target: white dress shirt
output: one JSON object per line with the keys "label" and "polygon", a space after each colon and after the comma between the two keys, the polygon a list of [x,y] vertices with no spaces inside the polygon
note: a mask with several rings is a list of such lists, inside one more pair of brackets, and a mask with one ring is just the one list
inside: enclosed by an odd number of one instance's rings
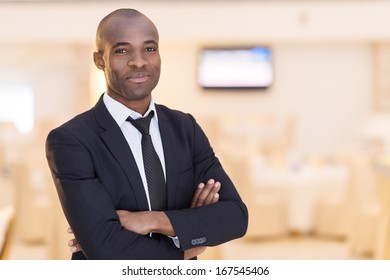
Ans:
{"label": "white dress shirt", "polygon": [[[109,112],[120,128],[124,136],[130,147],[134,157],[141,176],[148,202],[149,210],[151,209],[148,187],[145,173],[143,161],[141,139],[142,141],[142,135],[137,128],[134,127],[131,123],[125,120],[129,117],[136,119],[147,116],[150,111],[154,111],[154,115],[151,121],[149,130],[155,150],[160,159],[162,166],[165,178],[166,179],[165,161],[161,137],[158,124],[158,117],[153,98],[147,111],[143,116],[140,114],[132,110],[115,100],[105,93],[103,96],[103,101]],[[180,242],[177,236],[173,237],[169,236],[172,240],[177,248],[180,248]]]}
{"label": "white dress shirt", "polygon": [[103,97],[103,101],[111,115],[119,126],[129,145],[133,154],[142,179],[149,206],[149,210],[151,210],[149,195],[143,160],[141,143],[142,135],[137,128],[134,127],[131,123],[126,120],[129,116],[134,119],[137,119],[148,115],[151,110],[155,112],[150,124],[150,133],[154,147],[160,159],[165,177],[166,178],[165,162],[161,137],[158,125],[158,118],[153,98],[148,109],[144,116],[128,108],[105,93]]}

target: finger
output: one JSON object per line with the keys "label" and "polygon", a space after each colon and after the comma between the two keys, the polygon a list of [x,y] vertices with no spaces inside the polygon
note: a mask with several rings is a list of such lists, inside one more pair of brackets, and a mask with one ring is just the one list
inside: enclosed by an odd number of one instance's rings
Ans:
{"label": "finger", "polygon": [[[208,205],[214,203],[213,201],[215,200],[215,194],[218,194],[219,191],[221,186],[220,182],[215,182],[215,183],[210,191],[210,192],[206,198],[204,202],[204,205]],[[219,195],[218,196],[219,198]]]}
{"label": "finger", "polygon": [[81,248],[79,244],[78,244],[74,246],[72,246],[71,245],[70,250],[73,254],[74,253],[81,251]]}
{"label": "finger", "polygon": [[72,234],[73,234],[73,231],[71,227],[68,227],[67,232],[67,233]]}
{"label": "finger", "polygon": [[122,220],[125,216],[126,218],[126,210],[116,210],[116,212],[118,216],[121,223],[122,224],[124,223],[122,223],[123,221]]}
{"label": "finger", "polygon": [[219,193],[215,193],[212,199],[210,204],[211,204],[215,203],[219,201]]}
{"label": "finger", "polygon": [[199,197],[205,185],[203,184],[205,183],[200,183],[197,188],[197,190],[196,190],[192,200],[191,203],[191,208],[197,207],[196,206],[198,202]]}
{"label": "finger", "polygon": [[71,239],[70,241],[69,239],[68,246],[71,247],[77,245],[78,243],[77,239]]}
{"label": "finger", "polygon": [[209,195],[213,188],[215,182],[214,179],[209,179],[211,180],[208,180],[205,186],[200,194],[196,204],[196,207],[204,206],[205,205],[205,201]]}
{"label": "finger", "polygon": [[123,226],[124,226],[128,223],[129,219],[131,221],[132,218],[134,218],[135,213],[129,212],[131,211],[123,210],[117,210],[118,215],[120,224]]}

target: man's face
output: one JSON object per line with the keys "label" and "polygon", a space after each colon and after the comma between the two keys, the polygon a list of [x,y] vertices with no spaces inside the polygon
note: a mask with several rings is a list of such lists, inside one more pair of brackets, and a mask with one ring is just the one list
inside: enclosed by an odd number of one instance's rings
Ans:
{"label": "man's face", "polygon": [[107,22],[103,32],[103,39],[104,47],[103,52],[98,54],[101,58],[102,67],[97,66],[104,69],[108,93],[115,99],[124,104],[130,104],[129,102],[144,100],[149,102],[151,93],[157,84],[160,76],[161,61],[158,48],[158,33],[154,25],[148,19],[141,16],[131,18],[122,16],[113,18]]}

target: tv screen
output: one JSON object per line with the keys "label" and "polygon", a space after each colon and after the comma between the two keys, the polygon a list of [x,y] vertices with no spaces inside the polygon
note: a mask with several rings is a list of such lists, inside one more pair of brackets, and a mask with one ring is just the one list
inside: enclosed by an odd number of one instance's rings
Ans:
{"label": "tv screen", "polygon": [[273,67],[271,50],[267,47],[262,47],[242,48],[206,48],[201,50],[199,58],[198,69],[198,82],[200,86],[206,89],[264,89],[269,87],[273,81]]}

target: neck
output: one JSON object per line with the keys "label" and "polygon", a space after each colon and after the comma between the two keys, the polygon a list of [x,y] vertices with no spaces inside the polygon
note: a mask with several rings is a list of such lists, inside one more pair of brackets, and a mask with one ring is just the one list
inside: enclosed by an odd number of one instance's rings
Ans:
{"label": "neck", "polygon": [[151,101],[151,96],[150,94],[144,97],[145,98],[135,99],[127,99],[119,95],[110,93],[110,91],[107,91],[107,93],[110,97],[119,102],[130,109],[142,115],[144,115],[148,109]]}

